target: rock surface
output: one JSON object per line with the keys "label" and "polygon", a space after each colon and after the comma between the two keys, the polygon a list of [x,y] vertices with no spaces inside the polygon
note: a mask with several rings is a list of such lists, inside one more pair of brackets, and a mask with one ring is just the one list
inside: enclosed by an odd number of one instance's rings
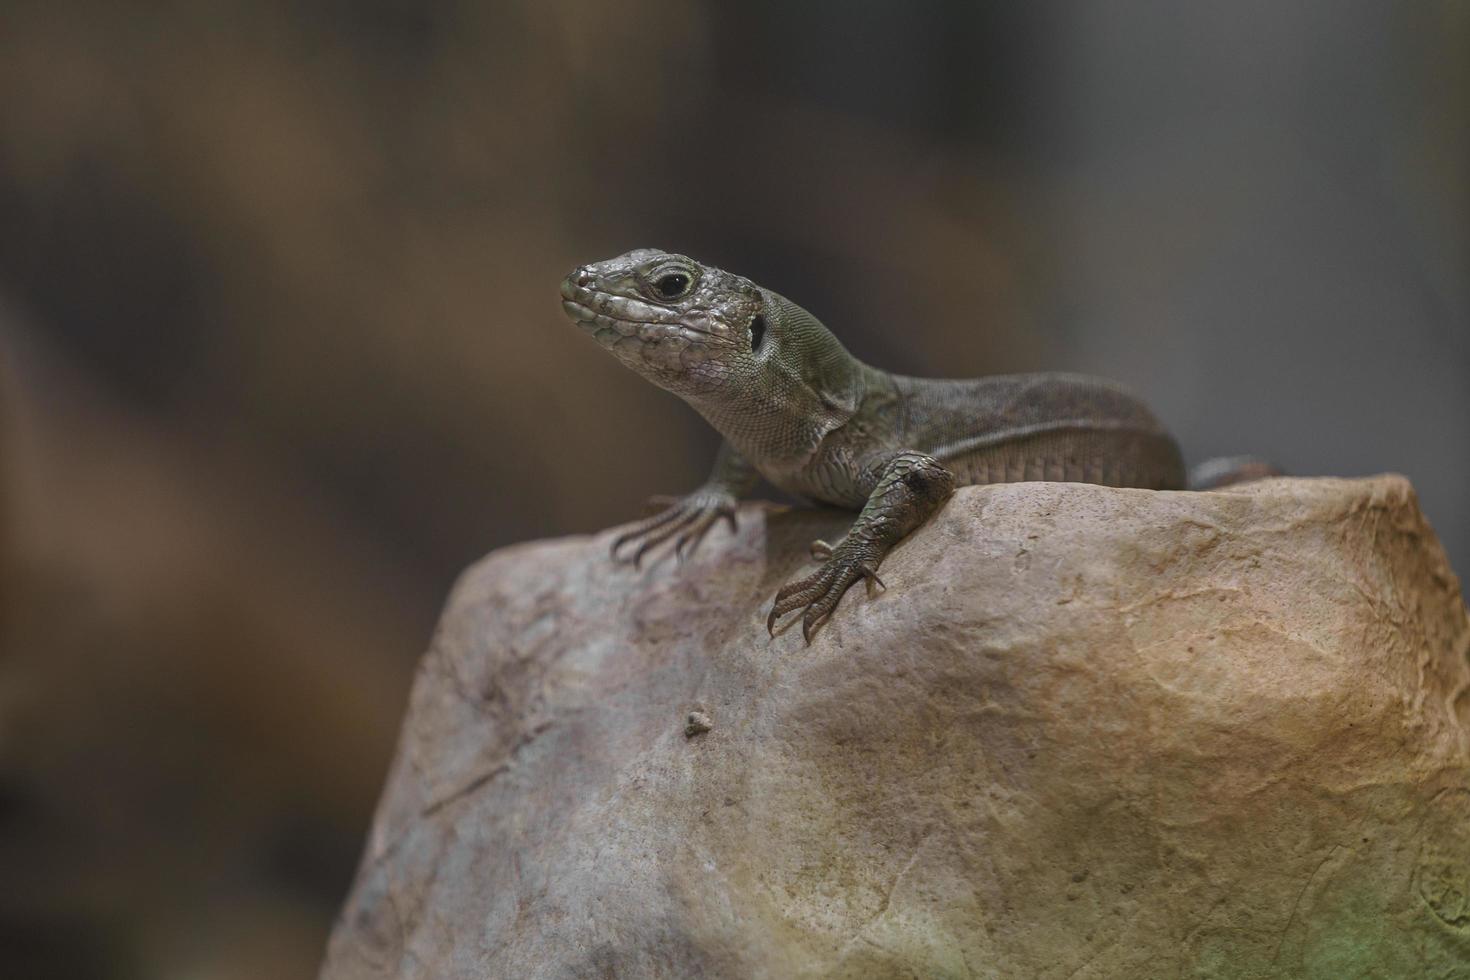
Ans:
{"label": "rock surface", "polygon": [[329,947],[324,978],[1287,977],[1470,977],[1470,627],[1458,584],[1404,479],[1274,480],[1215,493],[1155,492],[1042,483],[967,488],[884,563],[885,593],[854,588],[808,649],[796,628],[769,640],[762,621],[773,590],[806,563],[806,542],[840,533],[848,515],[746,507],[737,537],[717,532],[682,569],[665,560],[636,572],[607,561],[608,535],[522,545],[492,554],[461,578],[419,673],[399,748],[357,880]]}

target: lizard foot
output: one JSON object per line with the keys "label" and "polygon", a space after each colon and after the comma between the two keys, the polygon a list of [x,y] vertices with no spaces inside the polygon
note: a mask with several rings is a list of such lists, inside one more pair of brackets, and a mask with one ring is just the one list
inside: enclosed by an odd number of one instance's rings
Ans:
{"label": "lizard foot", "polygon": [[[732,533],[737,529],[736,514],[737,501],[733,495],[702,490],[678,498],[653,497],[652,504],[664,506],[659,512],[638,522],[614,539],[610,551],[613,560],[639,567],[645,554],[665,541],[675,538],[674,553],[680,561],[693,552],[712,526],[722,520],[728,521]],[[629,554],[619,555],[625,546],[629,546]]]}
{"label": "lizard foot", "polygon": [[882,589],[886,587],[875,571],[882,557],[872,545],[854,545],[845,540],[834,547],[818,540],[811,545],[812,556],[825,562],[815,573],[784,585],[776,594],[767,622],[768,632],[773,636],[777,621],[786,614],[804,607],[802,626],[804,640],[809,645],[814,631],[831,616],[841,598],[851,586],[862,578]]}

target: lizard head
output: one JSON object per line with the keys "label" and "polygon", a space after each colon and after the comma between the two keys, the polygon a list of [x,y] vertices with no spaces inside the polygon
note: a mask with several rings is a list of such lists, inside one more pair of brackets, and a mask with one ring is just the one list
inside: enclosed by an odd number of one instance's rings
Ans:
{"label": "lizard head", "polygon": [[683,396],[706,396],[745,382],[767,354],[766,294],[748,280],[678,254],[640,248],[609,260],[582,266],[566,277],[561,286],[564,312],[624,364],[659,386]]}

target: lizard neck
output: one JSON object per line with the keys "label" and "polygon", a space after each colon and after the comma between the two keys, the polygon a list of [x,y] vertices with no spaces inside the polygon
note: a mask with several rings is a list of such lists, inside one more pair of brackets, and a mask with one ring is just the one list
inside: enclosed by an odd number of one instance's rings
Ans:
{"label": "lizard neck", "polygon": [[713,394],[687,397],[691,404],[750,462],[779,484],[779,473],[807,462],[828,433],[844,424],[856,413],[865,396],[870,369],[852,356],[815,316],[778,294],[762,289],[762,310],[767,322],[767,350],[743,385]]}

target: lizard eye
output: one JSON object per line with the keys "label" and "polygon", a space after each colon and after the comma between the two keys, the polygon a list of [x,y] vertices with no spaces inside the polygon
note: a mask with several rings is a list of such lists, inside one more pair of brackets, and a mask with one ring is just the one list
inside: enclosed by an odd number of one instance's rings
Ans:
{"label": "lizard eye", "polygon": [[666,299],[678,299],[688,292],[691,282],[690,277],[684,273],[676,272],[671,272],[663,275],[655,281],[654,286],[659,295]]}

